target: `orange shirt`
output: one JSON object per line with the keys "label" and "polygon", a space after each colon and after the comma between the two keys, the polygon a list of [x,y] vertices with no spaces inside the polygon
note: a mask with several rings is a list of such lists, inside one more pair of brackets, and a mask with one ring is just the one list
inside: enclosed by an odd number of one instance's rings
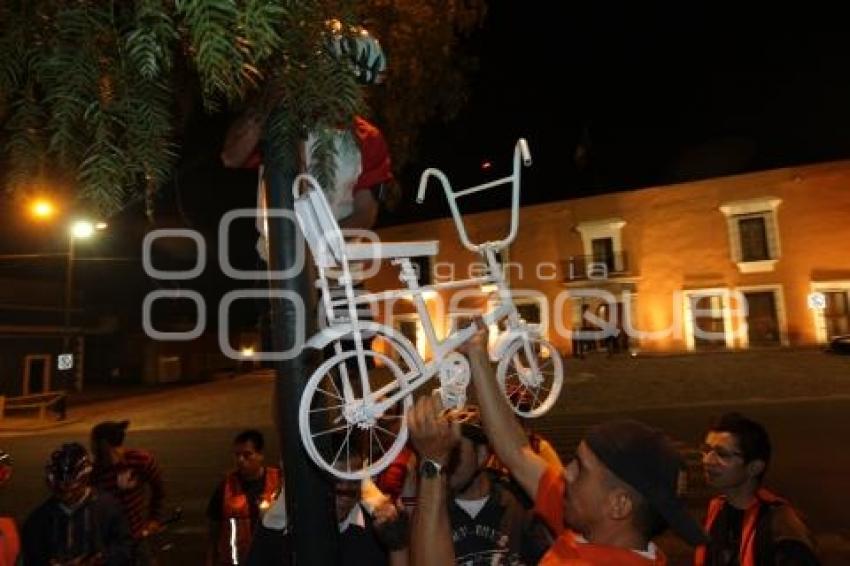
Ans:
{"label": "orange shirt", "polygon": [[538,487],[535,504],[535,511],[558,537],[555,542],[540,562],[540,566],[663,566],[668,562],[660,549],[656,549],[655,559],[645,557],[632,550],[583,542],[578,539],[578,535],[564,526],[564,498],[566,490],[566,481],[563,474],[563,470],[554,466],[549,466],[541,477]]}
{"label": "orange shirt", "polygon": [[0,517],[0,566],[14,566],[20,550],[20,543],[14,521],[7,517]]}

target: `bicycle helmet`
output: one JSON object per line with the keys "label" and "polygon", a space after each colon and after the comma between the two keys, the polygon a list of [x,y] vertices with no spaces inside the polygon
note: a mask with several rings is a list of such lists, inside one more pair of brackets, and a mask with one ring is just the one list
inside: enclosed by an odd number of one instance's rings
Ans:
{"label": "bicycle helmet", "polygon": [[92,471],[92,462],[86,449],[80,443],[66,443],[52,453],[46,467],[46,479],[49,487],[54,490],[59,489],[78,483],[87,481]]}
{"label": "bicycle helmet", "polygon": [[361,26],[352,26],[346,29],[343,23],[338,20],[330,20],[327,24],[329,31],[326,42],[328,49],[333,56],[339,60],[348,61],[360,84],[376,84],[383,81],[387,66],[386,57],[379,41]]}

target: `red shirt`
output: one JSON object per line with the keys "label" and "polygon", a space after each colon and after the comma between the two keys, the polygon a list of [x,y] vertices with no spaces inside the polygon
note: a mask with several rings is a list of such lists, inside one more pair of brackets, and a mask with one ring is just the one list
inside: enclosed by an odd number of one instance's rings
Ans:
{"label": "red shirt", "polygon": [[5,517],[0,517],[0,566],[13,566],[17,563],[17,559],[20,549],[20,542],[15,524],[11,518]]}
{"label": "red shirt", "polygon": [[564,527],[564,500],[567,484],[561,468],[549,466],[540,478],[535,503],[535,513],[542,518],[558,538],[540,562],[540,566],[666,566],[666,558],[660,550],[656,550],[656,559],[646,558],[632,550],[578,541],[576,533]]}
{"label": "red shirt", "polygon": [[[380,130],[361,116],[355,116],[352,127],[352,131],[357,142],[361,157],[362,170],[353,189],[354,193],[392,180],[391,160],[388,146]],[[258,168],[264,160],[258,146],[241,166],[243,168]]]}

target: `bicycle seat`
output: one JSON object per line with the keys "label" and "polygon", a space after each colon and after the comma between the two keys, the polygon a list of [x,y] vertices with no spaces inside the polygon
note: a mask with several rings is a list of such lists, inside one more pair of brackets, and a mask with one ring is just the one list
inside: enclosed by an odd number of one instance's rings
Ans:
{"label": "bicycle seat", "polygon": [[346,244],[345,249],[349,260],[392,259],[397,258],[431,256],[437,255],[440,243],[434,239],[429,241],[401,242],[370,242]]}
{"label": "bicycle seat", "polygon": [[346,243],[344,237],[322,190],[316,184],[314,189],[305,191],[296,197],[294,208],[297,220],[316,261],[320,267],[337,267],[344,254],[350,261],[388,259],[407,257],[433,256],[438,253],[439,241],[397,242],[365,242]]}

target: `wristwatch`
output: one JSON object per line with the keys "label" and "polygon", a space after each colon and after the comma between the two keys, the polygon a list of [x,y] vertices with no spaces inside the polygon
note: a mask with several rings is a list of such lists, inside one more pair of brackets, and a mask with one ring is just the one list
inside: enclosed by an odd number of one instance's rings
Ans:
{"label": "wristwatch", "polygon": [[425,478],[432,479],[438,476],[441,472],[443,466],[439,463],[433,460],[429,459],[424,459],[420,465],[419,470],[420,476]]}

